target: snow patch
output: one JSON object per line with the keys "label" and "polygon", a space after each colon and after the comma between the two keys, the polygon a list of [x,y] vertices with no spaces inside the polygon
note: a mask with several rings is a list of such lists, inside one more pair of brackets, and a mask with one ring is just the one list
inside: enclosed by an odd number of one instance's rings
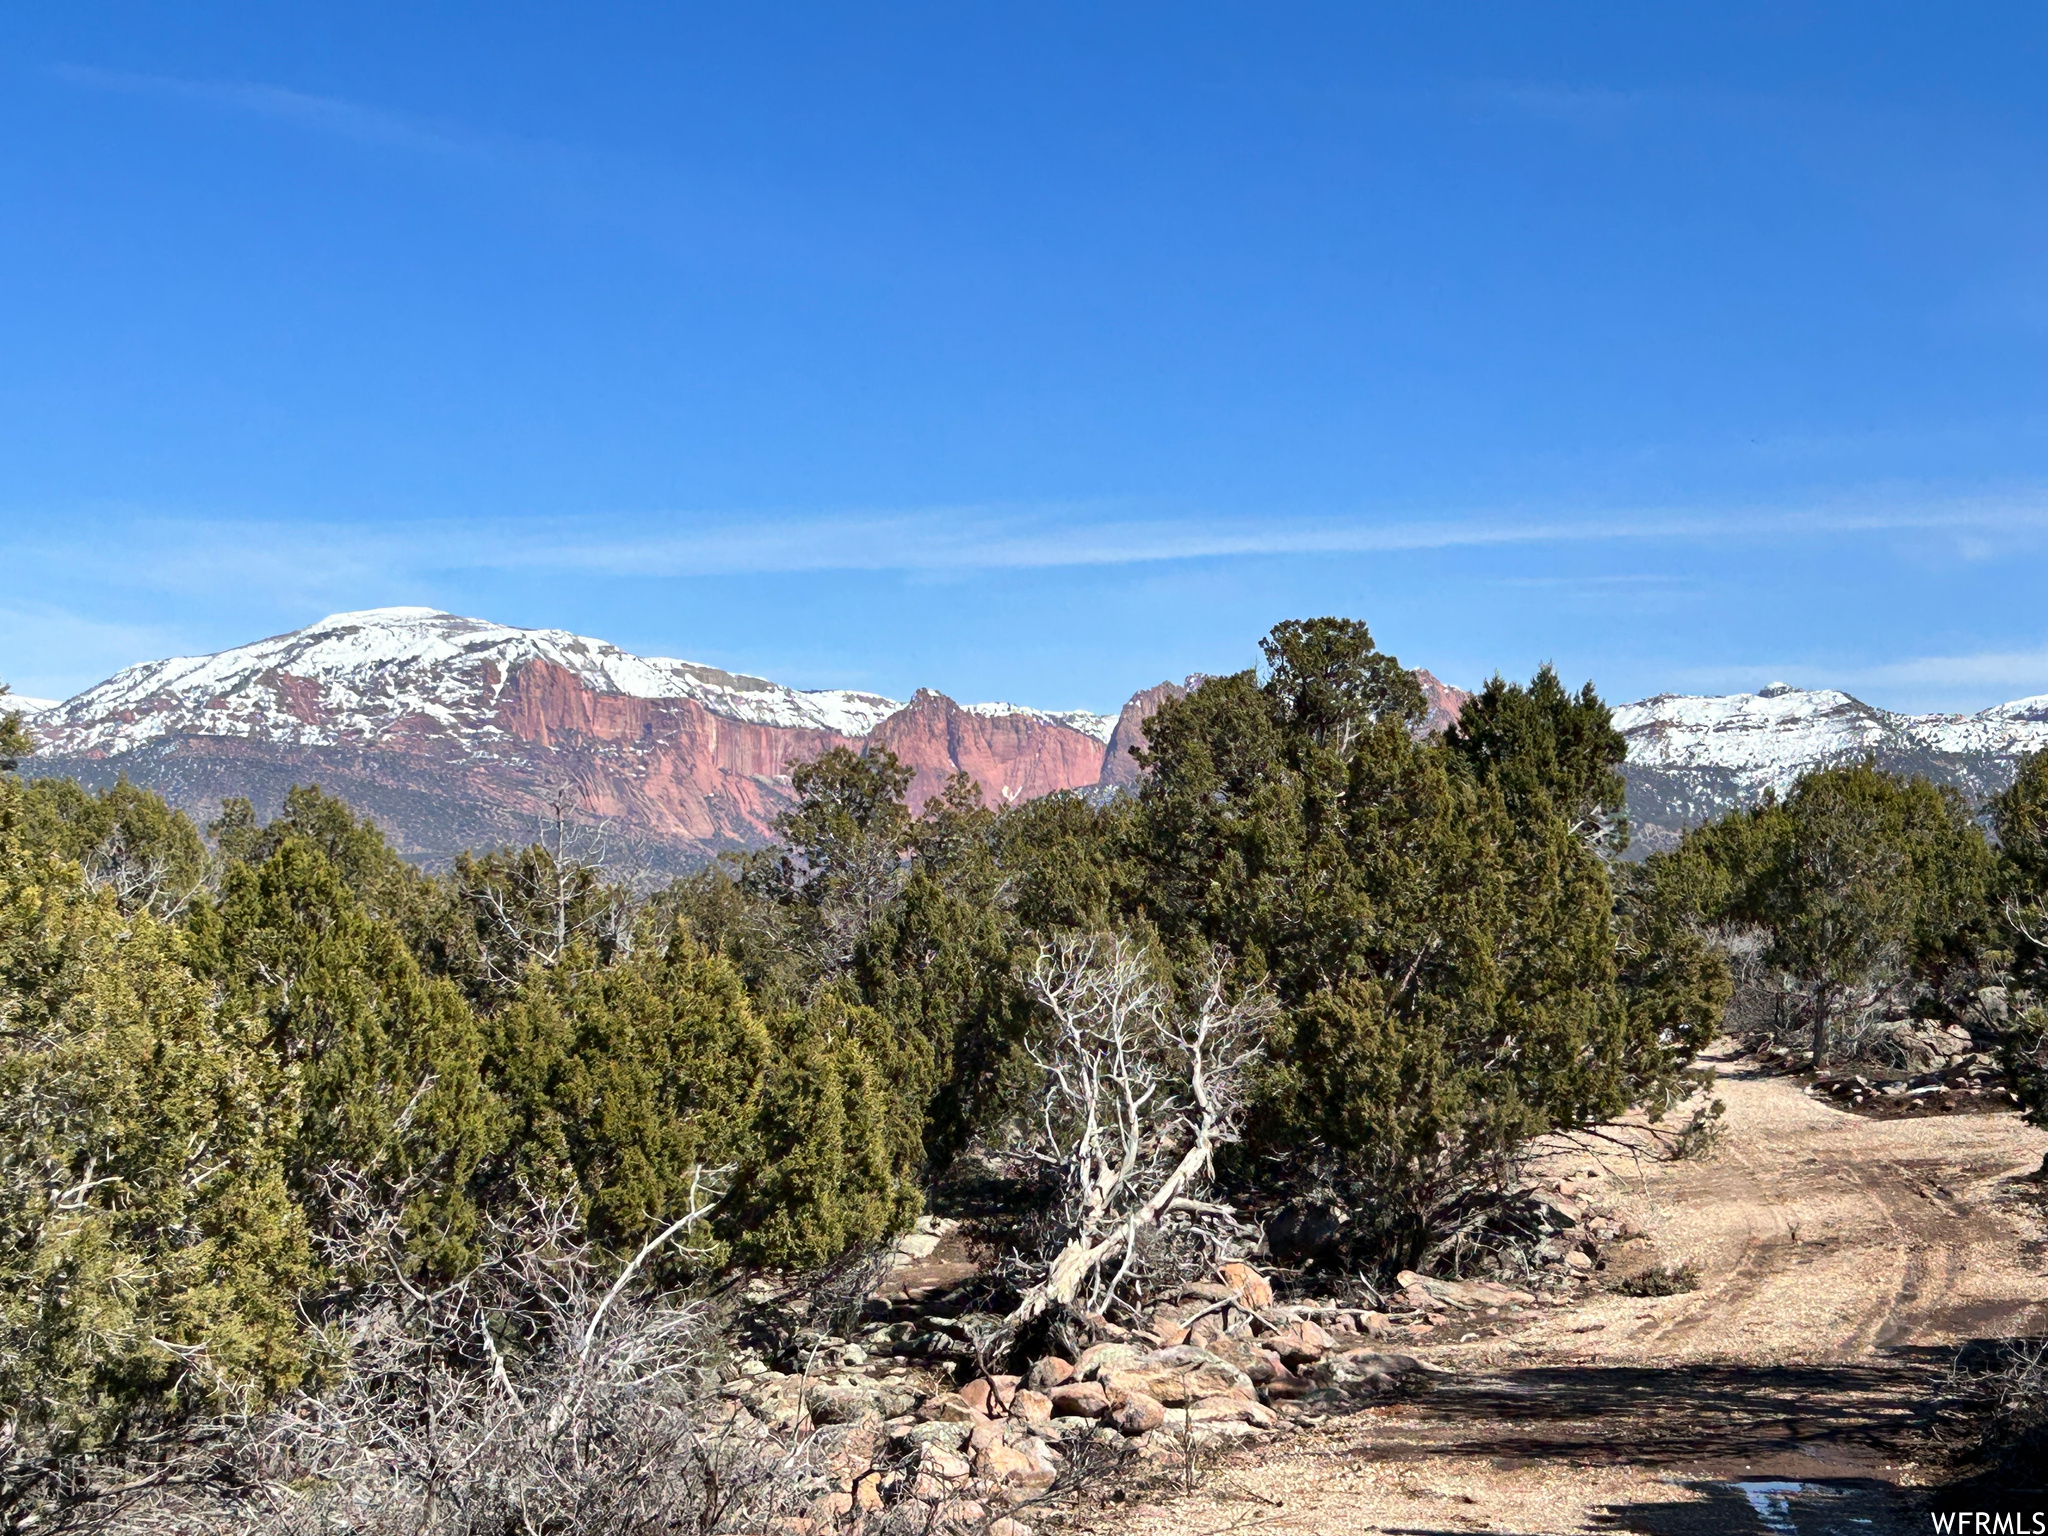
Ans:
{"label": "snow patch", "polygon": [[1054,711],[1004,702],[984,702],[960,705],[965,712],[987,718],[997,718],[1021,715],[1055,724],[1078,731],[1106,744],[1114,733],[1118,718],[1083,710]]}

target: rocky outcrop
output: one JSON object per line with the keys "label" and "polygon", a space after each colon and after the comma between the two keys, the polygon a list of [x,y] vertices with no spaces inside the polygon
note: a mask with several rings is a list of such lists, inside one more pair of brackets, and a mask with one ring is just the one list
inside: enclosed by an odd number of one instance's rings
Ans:
{"label": "rocky outcrop", "polygon": [[1055,792],[1092,786],[1100,779],[1104,747],[1097,738],[1037,716],[1018,713],[991,715],[972,712],[933,690],[919,689],[908,705],[882,722],[866,739],[888,749],[916,770],[907,801],[915,809],[940,792],[951,775],[965,771],[980,785],[986,803],[999,806]]}
{"label": "rocky outcrop", "polygon": [[1131,754],[1146,747],[1145,724],[1166,702],[1183,698],[1201,679],[1192,676],[1184,686],[1165,681],[1137,693],[1124,705],[1101,761],[1099,780],[1102,784],[1123,787],[1135,786],[1143,778],[1143,772]]}
{"label": "rocky outcrop", "polygon": [[1464,705],[1471,697],[1470,692],[1442,682],[1426,669],[1418,669],[1414,674],[1422,689],[1428,712],[1422,724],[1423,734],[1436,734],[1456,723]]}

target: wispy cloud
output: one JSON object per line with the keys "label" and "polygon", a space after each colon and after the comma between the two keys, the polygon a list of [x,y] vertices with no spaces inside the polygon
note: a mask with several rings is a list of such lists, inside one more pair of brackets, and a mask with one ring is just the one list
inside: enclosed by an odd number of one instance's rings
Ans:
{"label": "wispy cloud", "polygon": [[[0,542],[13,560],[63,560],[71,569],[104,568],[115,579],[165,590],[214,589],[229,578],[280,594],[460,572],[556,570],[594,576],[703,577],[847,571],[929,573],[1133,566],[1221,559],[1365,554],[1496,547],[1749,541],[1756,544],[1933,530],[1965,542],[2048,530],[2048,496],[2029,490],[2001,497],[1928,501],[1903,497],[1816,508],[1750,508],[1719,511],[1645,510],[1581,516],[1493,513],[1437,518],[1146,517],[1107,504],[954,508],[781,517],[699,513],[544,519],[444,519],[372,523],[152,518],[21,518],[17,526],[31,531]],[[123,525],[119,539],[105,537],[110,522]],[[1615,583],[1672,579],[1615,577]]]}
{"label": "wispy cloud", "polygon": [[1930,690],[1987,688],[2024,690],[2037,693],[2048,689],[2048,646],[2027,650],[1999,650],[1950,655],[1916,657],[1841,672],[1848,685],[1871,685]]}
{"label": "wispy cloud", "polygon": [[53,67],[55,77],[80,88],[193,104],[268,118],[357,143],[448,158],[487,160],[499,157],[496,146],[484,139],[423,118],[340,98],[313,94],[268,84],[194,79],[106,69],[87,65],[65,64]]}

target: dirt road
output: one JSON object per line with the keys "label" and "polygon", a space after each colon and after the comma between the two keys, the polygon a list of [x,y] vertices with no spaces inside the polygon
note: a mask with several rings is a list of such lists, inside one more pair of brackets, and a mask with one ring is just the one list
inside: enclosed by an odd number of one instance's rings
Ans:
{"label": "dirt road", "polygon": [[[1926,1529],[1900,1515],[1906,1490],[1935,1476],[1924,1439],[1927,1402],[1959,1343],[2048,1327],[2048,1264],[2029,1197],[2048,1139],[2009,1114],[1890,1120],[1865,1119],[1803,1096],[1795,1081],[1759,1072],[1721,1053],[1727,1136],[1709,1160],[1639,1167],[1610,1157],[1601,1173],[1607,1201],[1649,1230],[1669,1261],[1699,1266],[1699,1290],[1654,1300],[1600,1295],[1508,1334],[1420,1352],[1457,1373],[1417,1400],[1366,1410],[1224,1464],[1195,1495],[1113,1521],[1117,1529],[1176,1536],[1230,1532],[1644,1532],[1656,1536],[1719,1536]],[[1574,1174],[1597,1166],[1582,1154],[1567,1162]]]}

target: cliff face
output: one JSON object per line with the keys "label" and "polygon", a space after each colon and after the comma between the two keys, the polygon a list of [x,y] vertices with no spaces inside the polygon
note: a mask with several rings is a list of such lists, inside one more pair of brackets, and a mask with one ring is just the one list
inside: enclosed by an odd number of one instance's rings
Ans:
{"label": "cliff face", "polygon": [[1456,722],[1464,705],[1471,697],[1470,692],[1442,682],[1426,669],[1418,669],[1414,674],[1422,689],[1428,712],[1422,726],[1423,734],[1433,734],[1443,731]]}
{"label": "cliff face", "polygon": [[980,784],[986,804],[999,806],[1057,791],[1092,786],[1100,777],[1104,749],[1101,740],[1079,730],[1022,713],[987,715],[974,712],[931,690],[919,689],[910,704],[878,725],[867,740],[888,749],[916,770],[907,801],[915,810],[941,791],[951,775],[965,770]]}
{"label": "cliff face", "polygon": [[961,705],[927,689],[905,705],[878,696],[831,691],[807,693],[689,663],[642,659],[570,634],[515,630],[422,609],[352,614],[218,656],[144,664],[34,718],[43,748],[29,770],[108,785],[124,774],[205,820],[228,795],[248,796],[268,815],[293,783],[317,782],[376,817],[406,854],[440,864],[465,847],[528,839],[551,792],[568,783],[586,814],[606,818],[638,859],[656,869],[683,867],[720,850],[763,843],[790,799],[789,768],[835,747],[888,746],[915,771],[910,803],[918,807],[960,770],[972,774],[993,806],[1098,782],[1109,721],[1081,712],[1051,713],[1007,705]]}
{"label": "cliff face", "polygon": [[[635,656],[607,643],[559,631],[517,629],[419,608],[337,615],[305,629],[211,656],[145,663],[32,717],[42,748],[27,770],[108,785],[124,774],[206,821],[227,796],[246,796],[271,815],[294,783],[317,782],[376,818],[404,853],[441,864],[464,848],[528,840],[546,803],[566,783],[587,815],[607,818],[626,857],[656,871],[685,867],[722,850],[762,844],[791,800],[789,769],[834,747],[887,747],[914,771],[909,803],[919,809],[957,772],[971,775],[992,807],[1098,784],[1129,789],[1142,777],[1129,752],[1145,743],[1145,721],[1202,679],[1160,684],[1134,696],[1115,720],[1082,711],[1054,712],[1001,703],[963,704],[922,689],[908,703],[845,690],[804,691],[686,661]],[[1455,709],[1464,696],[1420,674],[1438,712]]]}
{"label": "cliff face", "polygon": [[1184,686],[1165,681],[1137,693],[1123,707],[1102,759],[1101,780],[1102,784],[1130,788],[1142,781],[1143,773],[1131,754],[1146,747],[1145,723],[1167,702],[1185,697],[1192,686],[1198,685],[1200,679],[1192,676]]}

